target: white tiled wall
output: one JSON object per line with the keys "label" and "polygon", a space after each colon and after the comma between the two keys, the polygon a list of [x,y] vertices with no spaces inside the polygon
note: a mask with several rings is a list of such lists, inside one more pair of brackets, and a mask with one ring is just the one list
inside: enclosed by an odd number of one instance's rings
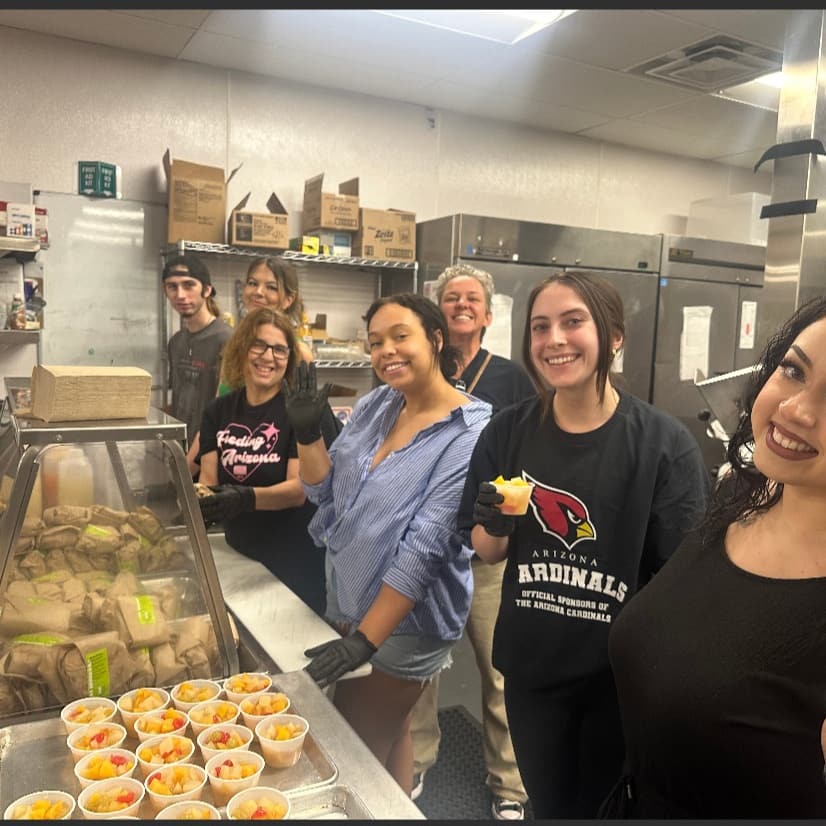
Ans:
{"label": "white tiled wall", "polygon": [[420,220],[461,212],[636,232],[681,232],[692,200],[747,191],[771,192],[770,172],[752,175],[749,170],[633,149],[557,132],[546,132],[383,100],[93,45],[0,27],[0,76],[4,78],[0,117],[3,128],[0,180],[31,182],[35,188],[57,192],[73,192],[75,162],[81,159],[110,161],[122,166],[124,198],[164,203],[166,196],[161,157],[168,146],[174,157],[231,168],[244,164],[229,186],[228,199],[231,206],[251,191],[250,207],[262,206],[273,189],[290,212],[290,235],[299,234],[303,180],[324,170],[330,191],[342,180],[360,177],[362,204],[378,208],[394,207],[414,210]]}

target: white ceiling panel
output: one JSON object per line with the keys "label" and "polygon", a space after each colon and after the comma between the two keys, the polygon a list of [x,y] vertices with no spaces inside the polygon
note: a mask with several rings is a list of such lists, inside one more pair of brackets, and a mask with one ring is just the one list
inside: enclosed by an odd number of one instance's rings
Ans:
{"label": "white ceiling panel", "polygon": [[130,16],[128,25],[124,24],[124,15],[112,11],[94,10],[57,11],[0,10],[0,25],[29,30],[112,47],[170,57],[176,57],[192,35],[193,29]]}
{"label": "white ceiling panel", "polygon": [[786,27],[795,10],[647,9],[583,9],[548,29],[511,46],[401,20],[372,10],[254,10],[156,9],[116,10],[0,10],[0,25],[274,78],[543,129],[579,134],[636,147],[746,167],[776,138],[776,114],[758,108],[719,99],[687,87],[627,73],[631,67],[720,33],[782,51]]}
{"label": "white ceiling panel", "polygon": [[[534,56],[536,60],[526,60],[519,68],[518,74],[505,76],[491,83],[491,91],[501,94],[516,92],[520,97],[591,111],[602,115],[621,118],[669,105],[677,101],[689,100],[700,93],[687,89],[673,88],[669,85],[595,67],[570,60],[546,56]],[[464,82],[472,82],[472,77],[465,77]]]}
{"label": "white ceiling panel", "polygon": [[134,9],[116,10],[123,14],[140,17],[169,24],[196,29],[205,21],[210,14],[210,10],[192,10]]}
{"label": "white ceiling panel", "polygon": [[607,69],[622,70],[659,56],[673,49],[699,41],[713,34],[710,29],[647,10],[586,10],[579,11],[524,42],[527,48]]}
{"label": "white ceiling panel", "polygon": [[707,160],[734,151],[739,152],[743,150],[742,146],[732,147],[729,142],[712,134],[701,136],[683,131],[678,131],[655,126],[647,126],[635,121],[623,120],[615,120],[608,123],[580,132],[583,136],[605,141],[643,148],[650,150]]}
{"label": "white ceiling panel", "polygon": [[756,43],[768,46],[782,52],[784,45],[785,30],[789,19],[794,13],[794,9],[774,10],[726,10],[714,9],[690,10],[664,10],[662,13],[680,20],[703,26]]}
{"label": "white ceiling panel", "polygon": [[748,139],[752,146],[762,145],[767,146],[773,144],[777,128],[777,113],[736,102],[711,96],[700,96],[690,100],[631,118],[641,123],[686,132],[695,136],[701,136],[710,133],[725,140]]}

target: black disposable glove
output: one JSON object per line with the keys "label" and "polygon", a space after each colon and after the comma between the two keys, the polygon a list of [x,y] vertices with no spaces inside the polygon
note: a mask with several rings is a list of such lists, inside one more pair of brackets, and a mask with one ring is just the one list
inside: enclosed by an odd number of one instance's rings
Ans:
{"label": "black disposable glove", "polygon": [[502,513],[496,506],[504,502],[504,496],[497,492],[495,485],[489,482],[482,482],[479,486],[479,491],[474,505],[473,516],[474,522],[482,525],[490,535],[504,537],[510,536],[515,528],[515,518]]}
{"label": "black disposable glove", "polygon": [[342,675],[357,668],[368,661],[378,649],[357,629],[353,634],[345,637],[327,642],[304,651],[305,656],[312,658],[310,663],[304,668],[318,685],[322,688],[338,680]]}
{"label": "black disposable glove", "polygon": [[216,486],[209,486],[214,495],[199,498],[198,501],[205,523],[218,522],[230,519],[242,513],[254,511],[256,502],[254,489],[250,486],[225,484]]}
{"label": "black disposable glove", "polygon": [[284,389],[287,416],[296,435],[297,442],[301,444],[311,444],[321,438],[321,421],[326,408],[328,407],[327,399],[332,384],[326,383],[320,391],[317,385],[316,364],[301,361],[298,367],[297,376],[294,386]]}

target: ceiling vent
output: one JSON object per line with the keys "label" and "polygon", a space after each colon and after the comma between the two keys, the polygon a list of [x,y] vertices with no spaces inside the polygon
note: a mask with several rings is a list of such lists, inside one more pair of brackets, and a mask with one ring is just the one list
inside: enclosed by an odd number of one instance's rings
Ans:
{"label": "ceiling vent", "polygon": [[726,87],[752,80],[763,75],[782,70],[782,53],[765,47],[723,35],[718,35],[673,51],[626,70],[629,73],[706,92],[717,91]]}

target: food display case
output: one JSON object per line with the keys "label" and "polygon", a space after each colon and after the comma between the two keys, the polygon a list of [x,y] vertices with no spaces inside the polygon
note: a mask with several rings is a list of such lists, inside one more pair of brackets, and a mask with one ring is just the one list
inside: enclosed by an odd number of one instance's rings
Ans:
{"label": "food display case", "polygon": [[[0,812],[23,795],[48,789],[63,790],[78,799],[81,791],[60,713],[70,701],[91,696],[119,697],[132,689],[149,686],[171,690],[176,683],[203,678],[221,683],[234,674],[258,670],[273,675],[273,688],[291,699],[291,712],[304,716],[310,725],[299,762],[287,768],[266,766],[259,782],[290,794],[294,818],[422,818],[421,813],[396,784],[303,669],[294,651],[282,659],[289,671],[281,669],[279,642],[291,634],[299,651],[336,633],[258,563],[243,557],[205,529],[182,447],[186,425],[152,408],[145,420],[46,423],[27,417],[27,379],[6,379],[9,419],[0,436]],[[137,816],[148,820],[155,816],[146,797]],[[122,746],[136,753],[141,745],[131,733]],[[196,745],[191,763],[206,765]],[[201,799],[213,802],[208,784]],[[250,749],[262,753],[257,737]]]}

